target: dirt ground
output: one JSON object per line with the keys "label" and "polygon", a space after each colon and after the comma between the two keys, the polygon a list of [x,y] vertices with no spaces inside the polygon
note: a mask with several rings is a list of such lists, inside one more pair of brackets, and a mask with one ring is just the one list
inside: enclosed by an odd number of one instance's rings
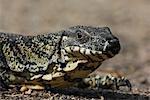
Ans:
{"label": "dirt ground", "polygon": [[[109,60],[104,62],[100,68],[94,72],[100,75],[104,71],[115,75],[119,75],[127,77],[131,82],[135,91],[138,91],[138,93],[143,93],[146,95],[150,96],[150,18],[149,20],[150,14],[150,1],[148,0],[88,0],[14,0],[10,2],[10,0],[0,0],[0,31],[7,32],[12,32],[20,34],[29,35],[45,33],[50,32],[55,32],[59,30],[64,29],[71,26],[78,25],[106,26],[110,27],[112,31],[120,40],[122,48],[120,54]],[[53,97],[59,96],[59,94],[55,94],[43,91],[39,92],[34,91],[31,96],[20,94],[14,94],[12,90],[7,93],[1,91],[0,99],[42,99],[40,98],[47,99],[54,99]],[[87,99],[82,97],[77,96],[73,96],[63,95],[67,99],[74,99],[72,100],[81,99]],[[5,98],[2,96],[5,95]]]}

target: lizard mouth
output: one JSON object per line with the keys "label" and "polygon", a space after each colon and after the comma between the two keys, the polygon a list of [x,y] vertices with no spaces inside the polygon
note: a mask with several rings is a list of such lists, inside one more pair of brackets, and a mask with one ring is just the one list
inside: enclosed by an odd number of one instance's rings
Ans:
{"label": "lizard mouth", "polygon": [[108,53],[106,52],[93,50],[81,47],[75,46],[70,46],[65,48],[65,52],[67,53],[67,56],[68,54],[70,59],[71,57],[69,56],[72,56],[72,58],[83,59],[85,59],[91,62],[91,61],[94,62],[92,61],[96,62],[103,61],[112,57],[113,56],[115,55],[111,54],[111,52]]}

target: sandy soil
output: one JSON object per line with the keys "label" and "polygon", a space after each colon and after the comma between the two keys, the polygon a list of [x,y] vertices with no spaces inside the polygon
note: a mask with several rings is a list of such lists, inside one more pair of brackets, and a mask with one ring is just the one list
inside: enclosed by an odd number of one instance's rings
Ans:
{"label": "sandy soil", "polygon": [[[104,64],[94,73],[101,74],[105,69],[108,73],[112,73],[116,75],[121,75],[125,76],[130,79],[133,85],[133,88],[143,91],[146,91],[146,95],[150,95],[150,76],[150,60],[150,19],[149,20],[150,14],[150,1],[148,0],[106,0],[47,0],[14,0],[10,2],[10,0],[0,0],[0,31],[7,32],[14,32],[20,34],[28,35],[39,34],[49,32],[55,32],[59,30],[64,29],[71,26],[78,25],[106,26],[110,27],[113,33],[118,36],[121,42],[122,48],[120,54],[113,58],[108,61],[104,62]],[[42,91],[39,95],[39,97],[35,95],[29,97],[30,99],[43,97],[40,94],[45,95],[49,97],[51,94]],[[10,99],[9,97],[6,99]]]}

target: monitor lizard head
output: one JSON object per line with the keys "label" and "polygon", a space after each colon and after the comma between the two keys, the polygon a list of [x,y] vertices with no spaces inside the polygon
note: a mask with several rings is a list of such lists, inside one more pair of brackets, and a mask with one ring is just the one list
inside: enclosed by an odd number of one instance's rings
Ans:
{"label": "monitor lizard head", "polygon": [[119,53],[120,49],[120,44],[118,38],[113,35],[108,27],[100,27],[82,26],[74,26],[76,27],[71,27],[67,30],[63,32],[62,45],[62,47],[65,51],[65,53],[69,54],[75,58],[82,59],[86,59],[88,58],[93,61],[102,61],[106,59],[111,58],[117,54]]}

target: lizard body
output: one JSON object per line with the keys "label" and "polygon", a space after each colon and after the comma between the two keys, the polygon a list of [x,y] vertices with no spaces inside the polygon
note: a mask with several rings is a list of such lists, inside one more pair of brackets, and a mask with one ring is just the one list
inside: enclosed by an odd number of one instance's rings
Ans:
{"label": "lizard body", "polygon": [[3,82],[8,85],[35,85],[44,86],[61,87],[61,88],[65,87],[69,87],[76,83],[80,82],[100,66],[103,61],[112,57],[119,53],[120,47],[119,40],[113,35],[108,27],[103,27],[81,26],[74,26],[76,27],[71,27],[65,30],[55,33],[50,33],[41,35],[33,36],[26,36],[7,33],[0,33],[0,70],[1,74],[0,76]]}

